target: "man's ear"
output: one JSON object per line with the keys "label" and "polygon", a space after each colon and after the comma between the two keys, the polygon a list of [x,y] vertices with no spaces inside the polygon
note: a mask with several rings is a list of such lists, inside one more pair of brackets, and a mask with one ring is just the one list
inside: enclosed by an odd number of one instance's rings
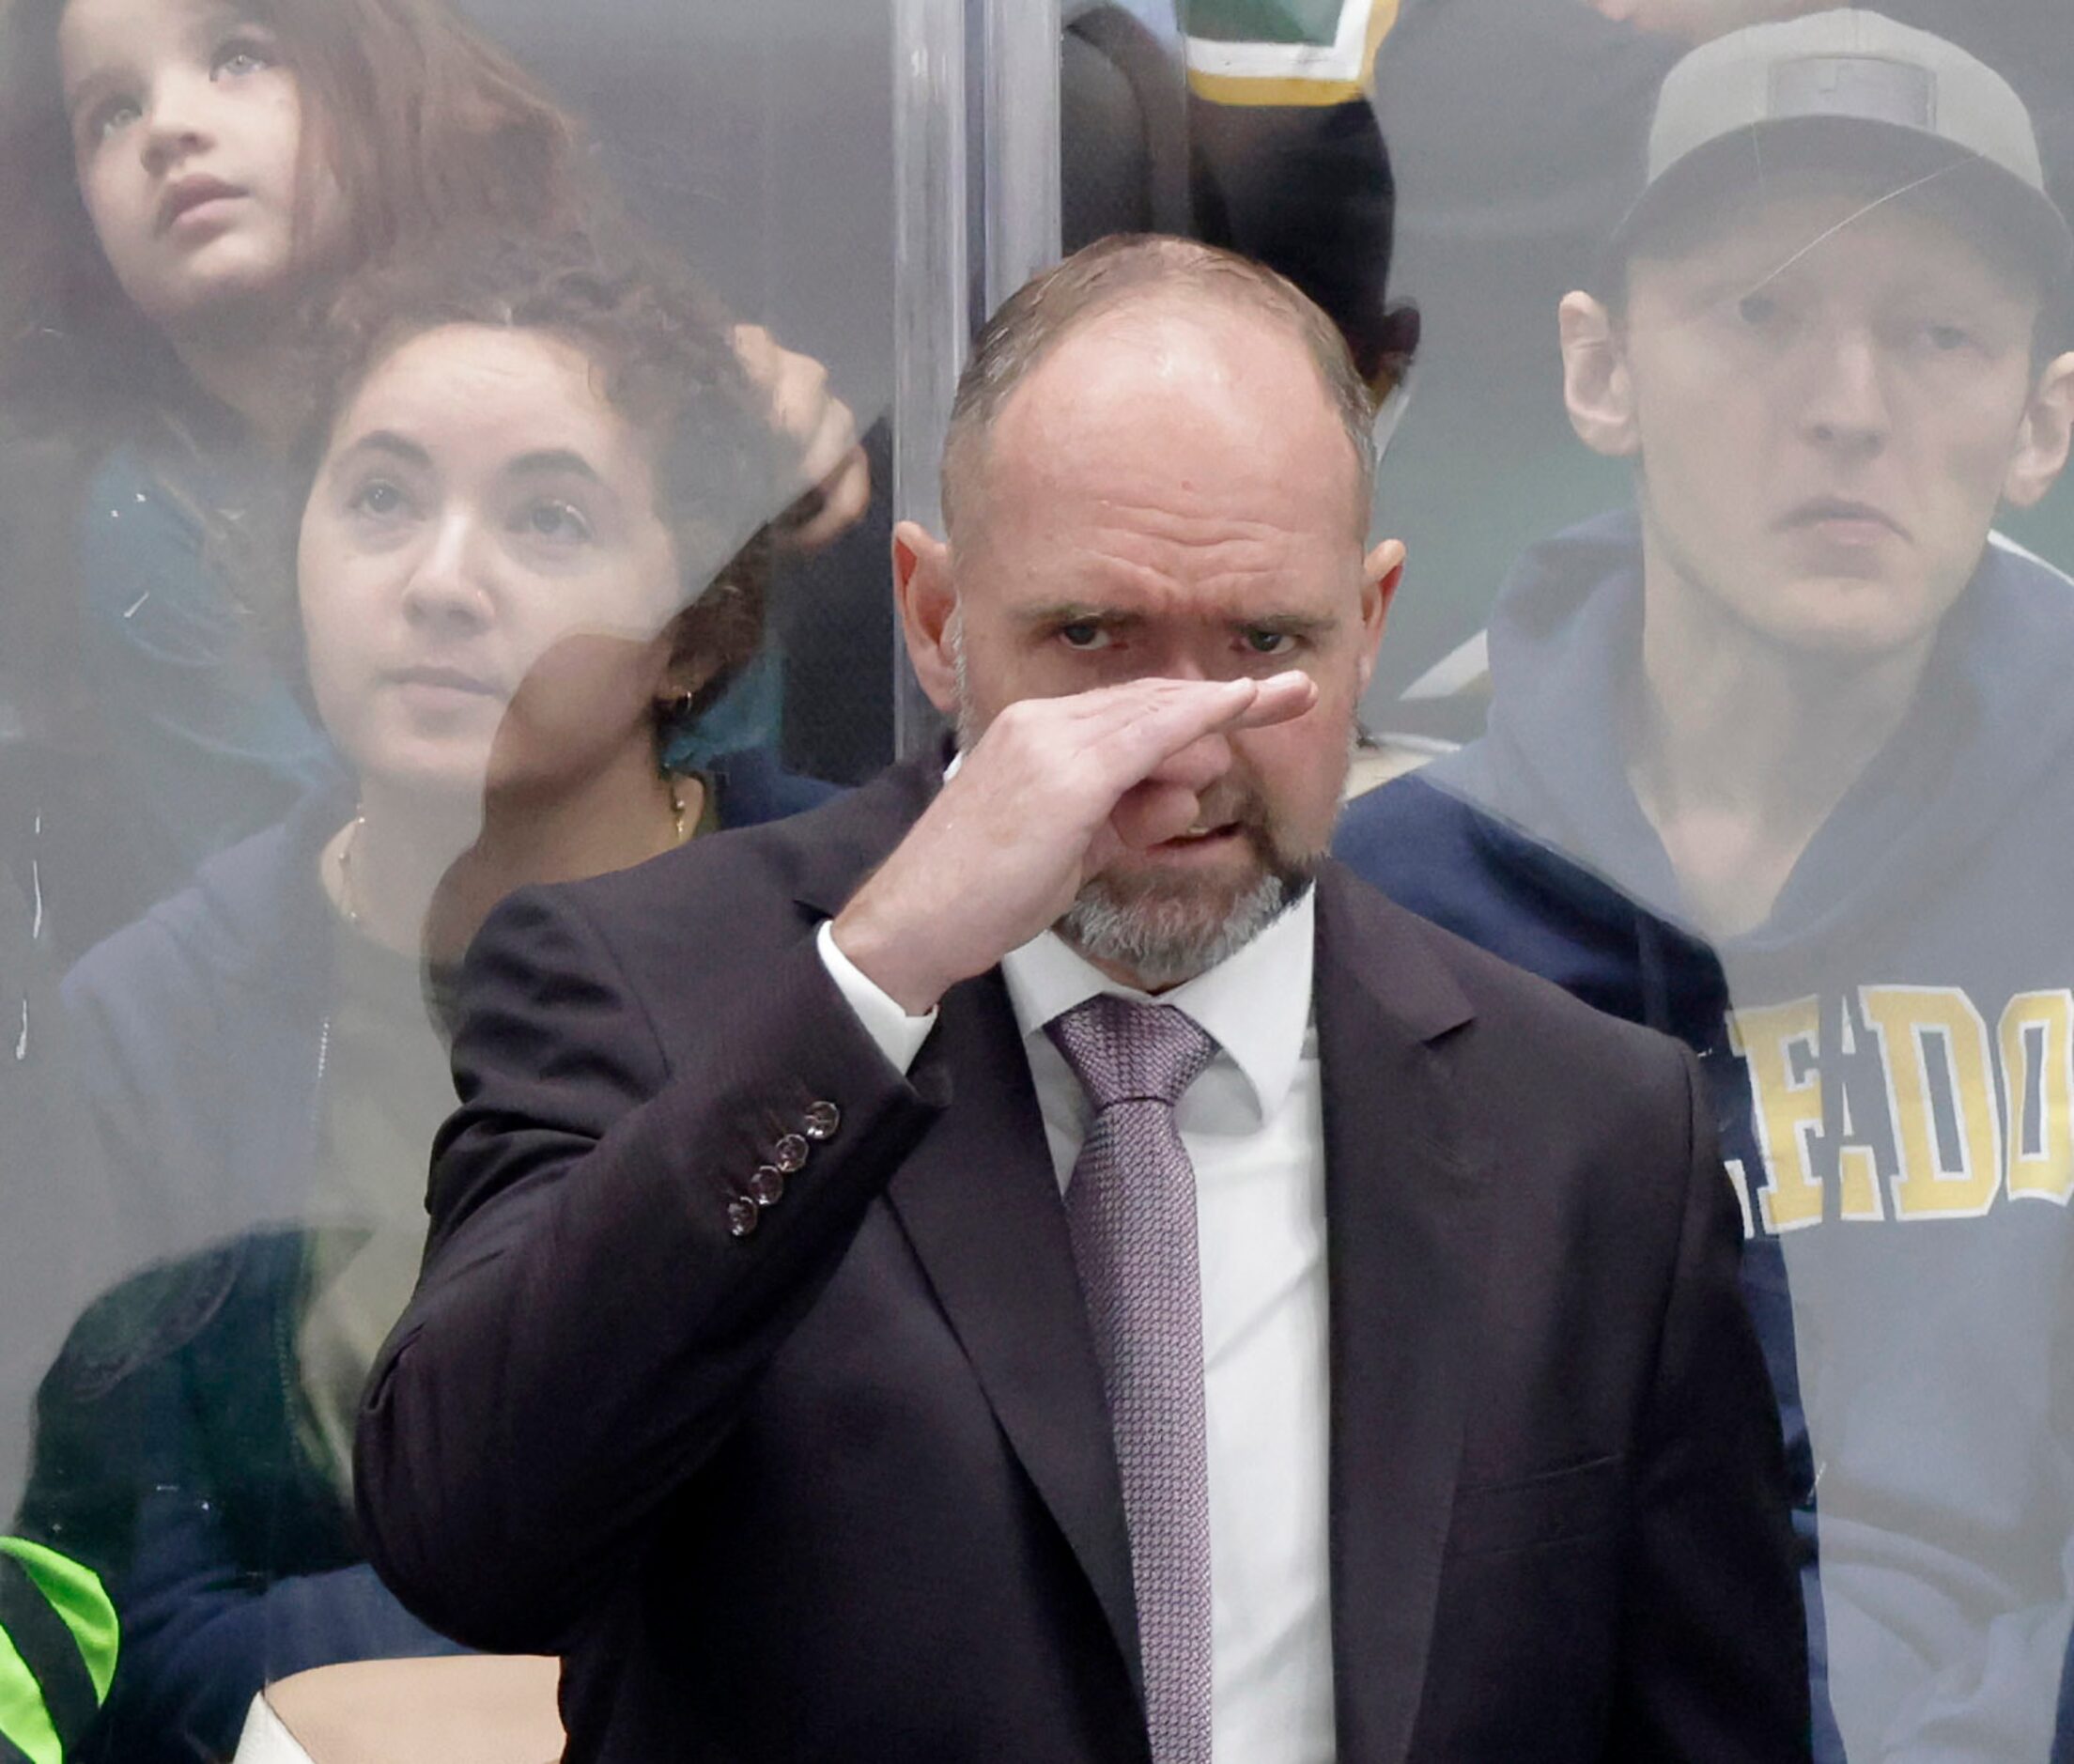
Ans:
{"label": "man's ear", "polygon": [[950,546],[913,521],[901,521],[894,530],[891,548],[897,608],[909,658],[921,687],[933,704],[946,716],[956,716],[957,704],[954,616],[957,605]]}
{"label": "man's ear", "polygon": [[1617,323],[1605,304],[1586,292],[1573,291],[1564,298],[1558,310],[1565,401],[1574,430],[1589,448],[1610,457],[1632,457],[1640,450],[1631,373]]}
{"label": "man's ear", "polygon": [[2015,452],[2004,484],[2004,500],[2017,508],[2029,508],[2036,504],[2056,482],[2069,456],[2070,437],[2074,437],[2074,351],[2058,356],[2042,371],[2025,411]]}
{"label": "man's ear", "polygon": [[1363,633],[1358,673],[1360,687],[1364,691],[1371,680],[1378,650],[1391,603],[1401,582],[1407,549],[1400,540],[1384,540],[1369,553],[1364,565],[1361,614]]}

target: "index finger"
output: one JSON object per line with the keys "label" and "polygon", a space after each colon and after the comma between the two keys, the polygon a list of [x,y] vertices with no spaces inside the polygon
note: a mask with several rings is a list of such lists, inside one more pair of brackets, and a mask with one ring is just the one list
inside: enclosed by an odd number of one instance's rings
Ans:
{"label": "index finger", "polygon": [[1100,727],[1091,731],[1091,747],[1116,766],[1122,788],[1129,788],[1194,743],[1211,735],[1285,721],[1306,713],[1315,702],[1316,688],[1309,676],[1296,670],[1266,677],[1221,681],[1144,680],[1117,689],[1119,696]]}

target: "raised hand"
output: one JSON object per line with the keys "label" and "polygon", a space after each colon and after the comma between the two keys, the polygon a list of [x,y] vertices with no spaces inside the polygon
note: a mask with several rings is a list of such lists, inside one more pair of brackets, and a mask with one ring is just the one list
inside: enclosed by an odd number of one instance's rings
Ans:
{"label": "raised hand", "polygon": [[747,324],[735,327],[734,343],[747,371],[768,398],[780,430],[799,449],[802,494],[776,529],[784,543],[797,550],[813,550],[829,543],[862,518],[870,503],[871,467],[859,441],[854,412],[832,390],[827,366],[812,357],[783,348],[766,328]]}
{"label": "raised hand", "polygon": [[982,973],[1060,918],[1085,884],[1130,850],[1143,851],[1187,832],[1200,812],[1200,797],[1230,767],[1228,733],[1293,720],[1316,704],[1316,686],[1304,673],[1289,672],[1268,677],[1216,681],[1145,678],[1071,696],[1022,700],[1002,710],[909,834],[835,920],[834,941],[852,963],[912,1014],[923,1014],[956,982]]}

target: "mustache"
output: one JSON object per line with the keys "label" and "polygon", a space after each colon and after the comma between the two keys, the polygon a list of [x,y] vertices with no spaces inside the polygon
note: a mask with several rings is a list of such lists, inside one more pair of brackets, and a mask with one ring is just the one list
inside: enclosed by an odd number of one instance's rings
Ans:
{"label": "mustache", "polygon": [[[1286,898],[1294,898],[1314,881],[1326,855],[1323,850],[1292,853],[1277,837],[1275,820],[1264,798],[1253,788],[1242,785],[1236,792],[1206,798],[1202,819],[1211,826],[1228,826],[1246,843],[1261,876],[1280,885]],[[1177,884],[1155,870],[1145,874],[1109,871],[1091,878],[1083,893],[1125,908],[1171,898]]]}
{"label": "mustache", "polygon": [[1230,827],[1251,839],[1268,832],[1272,818],[1268,805],[1256,784],[1227,775],[1200,797],[1197,824],[1206,828]]}

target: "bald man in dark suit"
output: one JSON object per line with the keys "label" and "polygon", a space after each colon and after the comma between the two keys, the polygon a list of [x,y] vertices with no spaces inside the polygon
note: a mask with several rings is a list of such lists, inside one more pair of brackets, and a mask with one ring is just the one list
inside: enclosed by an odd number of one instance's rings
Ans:
{"label": "bald man in dark suit", "polygon": [[908,653],[959,740],[793,824],[714,839],[626,875],[521,894],[491,920],[470,958],[455,1068],[463,1104],[438,1147],[426,1275],[368,1388],[356,1483],[373,1559],[414,1610],[480,1647],[561,1653],[571,1759],[1507,1760],[1791,1760],[1806,1749],[1805,1670],[1776,1420],[1736,1283],[1739,1223],[1690,1058],[1668,1040],[1599,1015],[1397,910],[1322,857],[1402,547],[1367,545],[1373,405],[1329,320],[1280,279],[1207,248],[1157,240],[1095,246],[1004,307],[964,384],[945,465],[949,542],[904,526],[894,556]]}

